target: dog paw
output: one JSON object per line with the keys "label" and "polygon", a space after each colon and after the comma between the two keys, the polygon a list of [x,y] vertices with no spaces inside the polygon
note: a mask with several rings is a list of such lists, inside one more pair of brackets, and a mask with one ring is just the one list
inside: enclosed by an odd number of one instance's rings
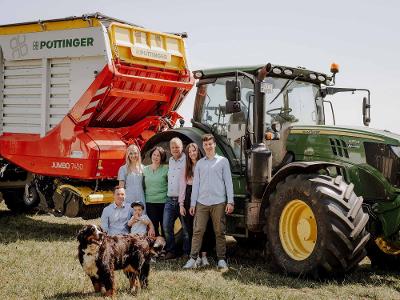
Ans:
{"label": "dog paw", "polygon": [[113,289],[109,290],[106,290],[104,294],[102,294],[106,297],[113,297],[114,299],[115,293]]}
{"label": "dog paw", "polygon": [[130,289],[131,294],[134,296],[136,296],[138,293],[138,289],[135,287],[134,287]]}

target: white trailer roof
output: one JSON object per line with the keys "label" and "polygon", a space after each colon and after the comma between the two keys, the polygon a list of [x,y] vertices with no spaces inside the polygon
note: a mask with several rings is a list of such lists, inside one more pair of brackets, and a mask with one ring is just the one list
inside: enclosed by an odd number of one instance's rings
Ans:
{"label": "white trailer roof", "polygon": [[112,22],[117,22],[126,24],[137,27],[143,27],[143,26],[115,18],[107,16],[99,12],[94,13],[84,14],[81,16],[72,16],[64,18],[51,19],[45,20],[38,20],[25,22],[0,25],[0,27],[16,26],[21,25],[39,24],[43,23],[56,22],[74,20],[82,19],[83,20],[88,20],[91,18],[95,18],[99,20],[111,23]]}

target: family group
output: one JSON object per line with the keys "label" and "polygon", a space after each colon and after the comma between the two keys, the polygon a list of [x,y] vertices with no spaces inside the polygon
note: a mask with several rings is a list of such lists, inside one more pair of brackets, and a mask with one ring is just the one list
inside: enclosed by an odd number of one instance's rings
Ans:
{"label": "family group", "polygon": [[[183,152],[183,143],[178,137],[170,140],[170,149],[171,157],[166,165],[167,155],[166,150],[158,146],[154,147],[150,152],[151,164],[143,167],[139,148],[135,145],[128,146],[126,154],[126,163],[119,169],[118,176],[119,184],[114,191],[114,202],[104,209],[101,218],[101,224],[103,228],[109,235],[130,234],[157,236],[165,236],[166,243],[164,259],[173,259],[182,253],[189,258],[183,268],[190,269],[209,265],[207,254],[215,247],[218,261],[217,265],[220,270],[226,270],[228,267],[226,262],[225,217],[234,211],[233,185],[229,161],[216,153],[216,142],[214,136],[206,133],[202,138],[202,145],[205,155],[201,159],[201,153],[198,145],[194,143],[188,144]],[[182,251],[178,250],[175,242],[174,227],[175,221],[179,218],[182,223],[183,241]]]}

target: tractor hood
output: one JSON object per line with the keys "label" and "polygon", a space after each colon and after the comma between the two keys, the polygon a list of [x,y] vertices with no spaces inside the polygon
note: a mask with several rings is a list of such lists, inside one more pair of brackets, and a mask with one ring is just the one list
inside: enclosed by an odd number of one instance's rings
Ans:
{"label": "tractor hood", "polygon": [[290,133],[297,133],[317,135],[338,135],[352,137],[356,137],[380,143],[391,144],[389,145],[400,146],[400,135],[391,132],[386,130],[382,130],[374,129],[366,127],[348,127],[319,125],[307,126],[299,125],[295,125],[291,127]]}

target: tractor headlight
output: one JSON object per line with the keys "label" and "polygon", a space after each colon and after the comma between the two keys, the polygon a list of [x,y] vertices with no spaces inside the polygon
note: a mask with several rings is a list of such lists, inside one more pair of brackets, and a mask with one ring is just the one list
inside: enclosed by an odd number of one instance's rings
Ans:
{"label": "tractor headlight", "polygon": [[284,72],[285,75],[289,76],[293,74],[293,71],[289,69],[285,69]]}
{"label": "tractor headlight", "polygon": [[399,159],[400,157],[400,146],[390,146],[392,150],[396,155]]}
{"label": "tractor headlight", "polygon": [[311,80],[316,80],[317,79],[317,75],[315,74],[310,74],[309,76]]}
{"label": "tractor headlight", "polygon": [[272,73],[273,71],[273,73],[278,75],[282,73],[282,70],[280,68],[277,67],[273,68]]}
{"label": "tractor headlight", "polygon": [[199,79],[203,76],[203,72],[201,71],[194,71],[193,74],[195,79]]}

